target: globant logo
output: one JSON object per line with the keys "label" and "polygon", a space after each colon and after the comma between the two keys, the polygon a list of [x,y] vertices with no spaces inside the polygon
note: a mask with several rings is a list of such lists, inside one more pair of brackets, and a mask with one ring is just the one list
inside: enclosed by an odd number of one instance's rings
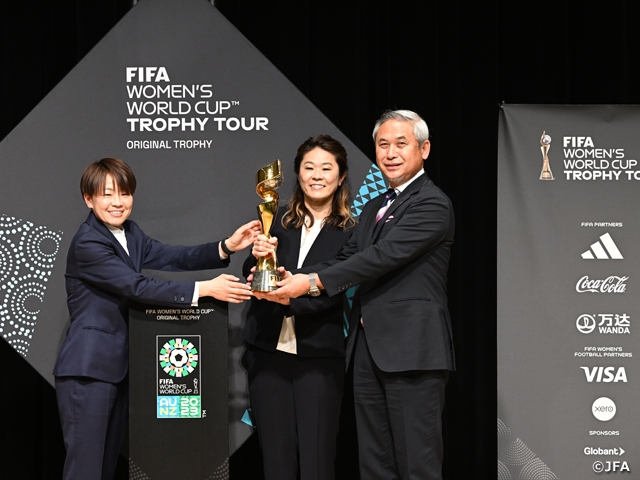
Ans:
{"label": "globant logo", "polygon": [[576,285],[576,291],[579,293],[624,293],[626,289],[626,285],[625,282],[630,278],[627,276],[610,276],[605,279],[590,280],[588,276],[584,276],[579,279]]}
{"label": "globant logo", "polygon": [[595,418],[601,421],[608,421],[612,419],[615,415],[617,410],[614,402],[610,398],[604,397],[600,397],[593,403],[592,408],[592,412]]}
{"label": "globant logo", "polygon": [[624,449],[620,447],[606,448],[605,449],[598,447],[585,447],[584,452],[585,455],[610,456],[621,456],[625,453]]}

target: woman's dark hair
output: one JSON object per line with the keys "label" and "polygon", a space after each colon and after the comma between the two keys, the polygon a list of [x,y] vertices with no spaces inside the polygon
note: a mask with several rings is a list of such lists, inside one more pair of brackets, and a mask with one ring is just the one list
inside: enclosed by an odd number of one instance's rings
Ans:
{"label": "woman's dark hair", "polygon": [[[299,147],[294,162],[294,169],[296,176],[296,181],[293,194],[286,212],[283,216],[281,221],[284,228],[301,228],[305,223],[305,218],[309,217],[311,224],[307,226],[313,225],[314,217],[305,205],[303,192],[298,180],[301,164],[305,155],[314,149],[319,148],[332,154],[339,168],[339,178],[348,172],[347,153],[341,143],[328,135],[320,135],[315,137],[310,137]],[[340,183],[334,194],[331,212],[325,219],[325,224],[345,229],[351,228],[356,224],[350,213],[350,194],[348,182],[346,178]]]}
{"label": "woman's dark hair", "polygon": [[114,182],[121,193],[133,195],[136,188],[136,180],[132,170],[126,163],[121,160],[114,158],[104,158],[89,165],[85,170],[81,178],[80,186],[82,195],[87,195],[92,198],[94,195],[104,193],[107,175],[112,175]]}

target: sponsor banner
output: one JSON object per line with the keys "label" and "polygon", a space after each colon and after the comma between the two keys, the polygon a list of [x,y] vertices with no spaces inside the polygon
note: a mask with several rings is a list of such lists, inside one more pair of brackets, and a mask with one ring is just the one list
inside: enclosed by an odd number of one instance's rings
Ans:
{"label": "sponsor banner", "polygon": [[640,306],[635,300],[640,292],[640,255],[635,247],[640,237],[640,205],[638,198],[640,175],[640,139],[636,133],[640,117],[640,106],[535,106],[505,105],[500,111],[498,203],[498,466],[499,478],[555,479],[566,478],[595,478],[605,475],[634,475],[640,452],[640,439],[636,433],[640,427],[640,386],[636,327]]}

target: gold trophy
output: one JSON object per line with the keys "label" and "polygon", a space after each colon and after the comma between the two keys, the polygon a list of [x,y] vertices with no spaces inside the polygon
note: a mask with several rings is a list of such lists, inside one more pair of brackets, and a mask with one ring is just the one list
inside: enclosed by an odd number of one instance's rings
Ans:
{"label": "gold trophy", "polygon": [[[263,234],[270,239],[270,231],[277,215],[279,195],[274,191],[282,185],[283,179],[280,160],[277,161],[260,169],[256,174],[256,193],[265,201],[257,206],[258,214],[262,227]],[[274,254],[259,258],[251,285],[251,290],[262,292],[268,292],[278,289],[276,282],[281,281],[281,276],[278,270],[278,265],[276,256],[274,251]]]}
{"label": "gold trophy", "polygon": [[540,180],[554,180],[554,178],[549,165],[548,153],[550,146],[551,138],[544,130],[540,140],[541,145],[541,149],[543,157],[543,165],[540,177]]}

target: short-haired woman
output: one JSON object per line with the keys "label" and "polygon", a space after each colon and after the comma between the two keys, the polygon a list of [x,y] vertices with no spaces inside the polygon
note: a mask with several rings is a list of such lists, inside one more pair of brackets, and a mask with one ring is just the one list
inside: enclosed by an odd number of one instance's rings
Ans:
{"label": "short-haired woman", "polygon": [[177,271],[201,270],[227,267],[229,253],[248,247],[261,229],[257,220],[242,226],[224,241],[191,247],[165,245],[147,236],[136,224],[128,219],[132,211],[136,180],[131,168],[120,159],[105,158],[86,167],[81,180],[81,194],[91,212],[72,240],[67,257],[66,282],[67,300],[71,323],[58,355],[54,370],[57,397],[67,455],[64,467],[64,479],[103,480],[112,479],[126,428],[128,415],[128,300],[183,308],[196,305],[199,297],[210,296],[228,302],[240,302],[250,298],[250,291],[232,275],[221,275],[211,280],[200,282],[158,280],[141,274],[142,269]]}

